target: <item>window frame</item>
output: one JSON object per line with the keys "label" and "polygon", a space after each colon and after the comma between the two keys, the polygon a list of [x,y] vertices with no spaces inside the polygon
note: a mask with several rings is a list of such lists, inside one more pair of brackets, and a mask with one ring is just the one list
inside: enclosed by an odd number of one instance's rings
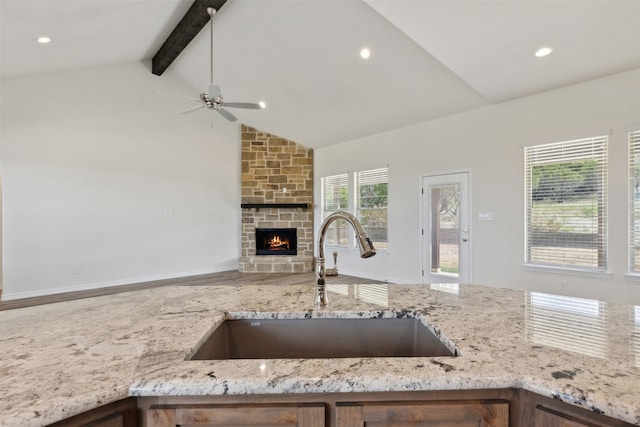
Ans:
{"label": "window frame", "polygon": [[[388,237],[389,177],[389,166],[375,168],[365,169],[350,173],[351,172],[329,175],[320,177],[321,183],[321,218],[323,222],[329,214],[339,210],[343,210],[350,213],[361,221],[359,203],[359,195],[360,193],[359,180],[360,175],[384,170],[387,187],[386,202],[386,223],[385,225],[387,237],[386,247],[380,247],[380,245],[376,245],[376,241],[373,239],[374,246],[379,253],[388,253]],[[346,176],[347,200],[347,207],[343,208],[341,205],[339,209],[327,209],[327,195],[325,191],[327,181],[336,178]],[[332,247],[339,250],[344,249],[357,248],[357,243],[353,231],[343,220],[337,220],[329,228],[338,227],[342,222],[347,229],[347,244],[341,244],[326,240],[326,246]],[[364,222],[362,226],[366,229]]]}
{"label": "window frame", "polygon": [[[350,209],[349,205],[351,189],[350,188],[350,176],[349,172],[344,172],[346,173],[337,174],[321,177],[321,209],[322,221],[334,212],[343,210],[348,212]],[[326,186],[330,184],[344,186],[347,190],[347,199],[346,197],[347,206],[343,207],[339,204],[338,209],[327,209],[327,199]],[[350,231],[346,230],[346,243],[343,244],[329,240],[326,241],[326,245],[329,246],[339,248],[347,248],[351,246],[352,239]],[[341,221],[336,221],[329,227],[337,230],[337,227],[344,228],[338,223]]]}
{"label": "window frame", "polygon": [[[389,172],[389,166],[386,167],[363,170],[355,172],[353,177],[354,189],[354,215],[361,223],[366,232],[369,225],[362,218],[362,213],[366,208],[362,208],[360,203],[361,199],[361,183],[364,179],[366,181],[365,185],[379,184],[382,183],[386,184],[387,192],[385,197],[386,201],[384,208],[375,208],[385,210],[385,222],[384,227],[386,236],[386,242],[382,242],[375,239],[372,233],[367,232],[373,243],[377,251],[388,252],[388,222]],[[375,182],[381,179],[384,179],[384,182]]]}
{"label": "window frame", "polygon": [[[524,260],[523,269],[530,270],[553,271],[562,273],[604,276],[610,277],[608,257],[608,168],[608,134],[525,147],[524,151],[525,193],[525,201]],[[598,251],[595,259],[597,265],[581,265],[575,262],[554,263],[532,259],[533,238],[532,231],[532,208],[534,204],[533,191],[533,167],[551,164],[567,164],[579,162],[584,160],[595,160],[597,163],[594,182],[597,187],[596,197],[597,213],[595,217],[597,222],[596,243],[591,249]],[[563,254],[576,255],[577,251],[571,252],[571,247],[565,242],[564,246],[560,246],[559,251],[564,250]],[[568,261],[573,261],[577,259],[570,256]]]}
{"label": "window frame", "polygon": [[636,270],[635,255],[634,250],[636,246],[640,246],[640,226],[636,231],[635,223],[636,219],[640,220],[640,190],[637,195],[635,189],[636,173],[636,169],[639,173],[638,180],[640,185],[640,130],[628,131],[628,250],[627,275],[640,279],[640,266]]}

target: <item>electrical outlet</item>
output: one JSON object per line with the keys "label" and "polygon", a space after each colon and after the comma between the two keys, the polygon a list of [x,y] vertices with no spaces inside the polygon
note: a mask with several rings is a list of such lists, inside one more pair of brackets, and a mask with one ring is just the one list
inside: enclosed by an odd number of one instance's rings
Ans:
{"label": "electrical outlet", "polygon": [[560,289],[564,291],[568,290],[567,289],[567,282],[564,280],[560,282]]}
{"label": "electrical outlet", "polygon": [[82,273],[82,269],[80,265],[77,265],[73,267],[73,274],[76,275],[80,275]]}

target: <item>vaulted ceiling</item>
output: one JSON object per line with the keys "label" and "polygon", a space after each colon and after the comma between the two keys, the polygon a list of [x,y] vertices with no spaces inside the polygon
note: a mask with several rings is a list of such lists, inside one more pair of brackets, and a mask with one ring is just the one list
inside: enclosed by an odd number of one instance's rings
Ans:
{"label": "vaulted ceiling", "polygon": [[[266,110],[233,110],[241,122],[312,147],[325,146],[453,114],[640,67],[640,0],[228,0],[214,18],[214,78],[228,101],[266,101]],[[0,70],[3,81],[13,76],[151,59],[191,5],[193,0],[0,0]],[[185,80],[194,90],[186,95],[195,97],[209,85],[209,26],[205,27],[159,78],[149,73],[161,92],[165,74]],[[175,103],[176,113],[193,105],[190,101],[172,97],[163,102]],[[545,45],[554,48],[551,56],[535,58],[534,52]],[[34,39],[45,34],[54,40],[47,45],[38,45]],[[363,46],[369,48],[372,56],[366,61],[358,55]],[[199,110],[204,126],[215,112]],[[215,119],[215,126],[230,126],[226,121]]]}

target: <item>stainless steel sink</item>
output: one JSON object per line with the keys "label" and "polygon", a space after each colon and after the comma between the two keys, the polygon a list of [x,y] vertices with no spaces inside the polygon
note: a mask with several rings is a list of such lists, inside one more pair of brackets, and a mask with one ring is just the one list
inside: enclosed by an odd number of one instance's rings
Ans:
{"label": "stainless steel sink", "polygon": [[456,354],[438,339],[435,334],[417,319],[410,318],[336,319],[316,318],[312,319],[273,319],[225,320],[198,349],[191,360],[254,359],[292,359],[384,357],[412,357],[455,356]]}

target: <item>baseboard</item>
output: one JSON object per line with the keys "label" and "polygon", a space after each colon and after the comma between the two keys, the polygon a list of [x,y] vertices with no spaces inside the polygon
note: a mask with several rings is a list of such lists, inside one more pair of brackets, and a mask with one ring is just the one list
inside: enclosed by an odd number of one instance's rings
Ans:
{"label": "baseboard", "polygon": [[216,273],[230,270],[227,268],[224,269],[205,269],[182,272],[174,274],[170,274],[147,276],[110,281],[92,283],[48,289],[33,291],[5,294],[3,289],[1,301],[11,301],[62,294],[76,292],[97,290],[98,289],[123,286],[149,282],[174,279]]}

